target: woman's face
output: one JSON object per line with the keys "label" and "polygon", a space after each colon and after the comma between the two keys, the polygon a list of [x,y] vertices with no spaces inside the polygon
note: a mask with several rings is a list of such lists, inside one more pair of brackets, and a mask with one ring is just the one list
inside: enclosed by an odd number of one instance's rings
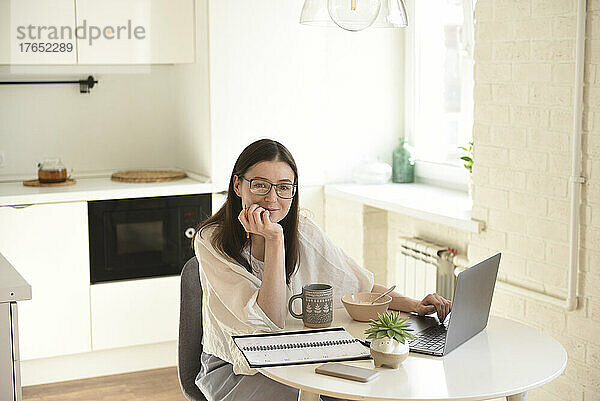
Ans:
{"label": "woman's face", "polygon": [[[250,191],[250,183],[240,177],[234,176],[233,188],[236,193],[241,198],[243,207],[247,207],[255,203],[261,207],[270,211],[270,219],[274,224],[280,221],[286,216],[290,209],[293,199],[286,199],[279,197],[276,193],[276,188],[272,186],[270,191],[265,195],[259,195],[255,194]],[[287,163],[282,161],[263,161],[255,164],[249,168],[243,176],[248,180],[257,179],[265,180],[273,184],[278,184],[282,183],[293,184],[295,176],[293,171]]]}

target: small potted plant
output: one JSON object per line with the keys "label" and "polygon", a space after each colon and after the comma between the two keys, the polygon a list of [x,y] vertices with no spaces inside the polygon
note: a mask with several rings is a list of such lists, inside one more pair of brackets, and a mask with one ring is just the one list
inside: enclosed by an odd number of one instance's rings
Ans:
{"label": "small potted plant", "polygon": [[380,367],[383,365],[390,365],[396,370],[407,357],[409,352],[408,339],[417,338],[411,333],[413,330],[408,322],[408,318],[402,318],[399,313],[391,312],[387,312],[383,314],[378,314],[378,320],[370,319],[370,326],[365,332],[367,339],[373,339],[370,346],[370,351],[373,358],[375,367]]}
{"label": "small potted plant", "polygon": [[468,181],[469,196],[472,197],[472,192],[473,186],[472,182],[473,150],[473,140],[465,146],[459,146],[458,149],[460,149],[464,152],[460,159],[464,161],[464,166],[467,170],[469,172]]}

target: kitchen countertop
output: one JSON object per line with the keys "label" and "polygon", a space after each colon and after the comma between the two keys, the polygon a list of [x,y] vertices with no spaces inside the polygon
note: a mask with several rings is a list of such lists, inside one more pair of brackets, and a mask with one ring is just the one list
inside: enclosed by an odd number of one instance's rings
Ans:
{"label": "kitchen countertop", "polygon": [[0,206],[9,206],[48,203],[118,199],[194,194],[219,192],[227,189],[210,182],[205,178],[200,176],[188,177],[175,181],[151,183],[126,183],[113,181],[108,177],[76,178],[77,183],[69,186],[51,187],[26,187],[20,182],[0,182]]}

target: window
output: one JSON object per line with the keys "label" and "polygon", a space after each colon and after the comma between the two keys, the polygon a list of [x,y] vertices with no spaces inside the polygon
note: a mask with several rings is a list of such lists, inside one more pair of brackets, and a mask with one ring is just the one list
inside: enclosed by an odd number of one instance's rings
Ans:
{"label": "window", "polygon": [[471,141],[473,121],[473,60],[472,56],[473,42],[473,0],[413,0],[408,3],[409,13],[409,25],[407,38],[406,99],[406,131],[417,162],[417,176],[422,181],[457,187],[466,188],[467,176],[459,158],[462,153],[456,148]]}

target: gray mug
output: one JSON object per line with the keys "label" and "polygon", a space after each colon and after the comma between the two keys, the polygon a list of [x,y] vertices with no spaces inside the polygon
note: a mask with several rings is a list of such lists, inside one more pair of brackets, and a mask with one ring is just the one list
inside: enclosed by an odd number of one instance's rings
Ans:
{"label": "gray mug", "polygon": [[[318,328],[329,327],[333,320],[333,289],[331,285],[325,284],[308,284],[303,287],[301,294],[294,295],[289,299],[288,308],[292,316],[298,319],[302,319],[305,327],[314,328]],[[302,314],[296,314],[293,310],[292,306],[293,302],[296,298],[300,298],[302,302]]]}

